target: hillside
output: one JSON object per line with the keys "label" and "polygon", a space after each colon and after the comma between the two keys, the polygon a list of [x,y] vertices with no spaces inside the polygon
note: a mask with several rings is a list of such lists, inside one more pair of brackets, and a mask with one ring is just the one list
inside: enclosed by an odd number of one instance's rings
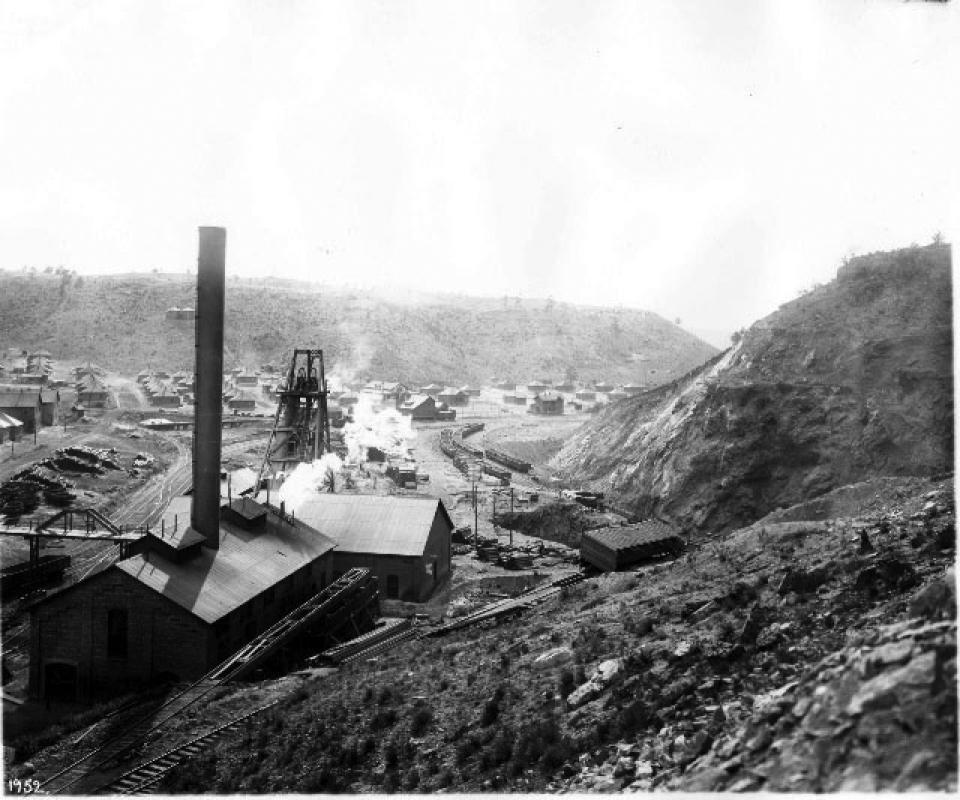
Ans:
{"label": "hillside", "polygon": [[604,490],[639,513],[669,518],[688,528],[722,530],[748,523],[777,508],[815,497],[836,487],[878,475],[930,475],[953,468],[953,358],[950,248],[942,244],[863,256],[845,263],[833,282],[809,292],[752,326],[735,346],[682,380],[608,407],[566,443],[554,462],[569,480]]}
{"label": "hillside", "polygon": [[[515,298],[481,299],[433,295],[392,301],[377,294],[268,280],[227,280],[225,348],[227,367],[285,360],[293,347],[321,346],[328,362],[344,380],[374,378],[424,384],[435,381],[446,384],[487,381],[493,376],[524,382],[539,377],[655,384],[685,372],[713,355],[716,349],[655,314],[638,310],[603,309]],[[131,275],[78,278],[56,273],[0,272],[0,340],[4,347],[46,348],[63,360],[90,360],[117,371],[134,372],[149,366],[189,369],[193,360],[193,322],[165,320],[167,307],[194,305],[195,277],[187,275]]]}

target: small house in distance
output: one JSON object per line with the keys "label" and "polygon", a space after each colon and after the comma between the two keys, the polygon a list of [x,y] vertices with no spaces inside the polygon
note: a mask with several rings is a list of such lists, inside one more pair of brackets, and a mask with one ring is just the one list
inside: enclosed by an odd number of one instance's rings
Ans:
{"label": "small house in distance", "polygon": [[256,402],[254,397],[246,391],[241,391],[228,401],[229,409],[233,412],[251,412],[256,410]]}
{"label": "small house in distance", "polygon": [[672,527],[658,520],[647,520],[633,525],[595,529],[584,533],[581,540],[581,559],[604,571],[616,571],[651,558],[668,555],[677,555],[683,550],[683,540]]}
{"label": "small house in distance", "polygon": [[564,412],[564,400],[563,396],[553,391],[543,391],[534,398],[533,403],[529,410],[530,413],[545,415],[562,415]]}
{"label": "small house in distance", "polygon": [[90,373],[86,373],[78,380],[76,385],[77,395],[77,401],[88,408],[104,408],[108,405],[109,391],[103,382],[100,378]]}
{"label": "small house in distance", "polygon": [[436,419],[437,413],[437,406],[434,398],[426,395],[414,395],[399,405],[399,410],[402,415],[409,416],[414,420],[432,420]]}
{"label": "small house in distance", "polygon": [[465,392],[454,387],[445,387],[442,392],[438,394],[438,399],[441,403],[445,403],[449,406],[463,406],[468,405],[469,397]]}

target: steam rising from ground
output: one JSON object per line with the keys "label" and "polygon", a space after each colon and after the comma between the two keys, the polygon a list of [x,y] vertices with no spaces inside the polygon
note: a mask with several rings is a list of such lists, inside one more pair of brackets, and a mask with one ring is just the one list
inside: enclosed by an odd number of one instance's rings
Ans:
{"label": "steam rising from ground", "polygon": [[416,438],[417,434],[412,428],[411,419],[392,408],[377,411],[368,395],[361,394],[353,412],[354,421],[346,424],[344,428],[344,441],[347,447],[347,463],[359,464],[364,460],[367,448],[376,447],[389,456],[401,457],[405,455],[410,442]]}
{"label": "steam rising from ground", "polygon": [[300,503],[321,492],[327,491],[335,477],[343,465],[342,460],[334,453],[327,453],[320,458],[310,463],[301,463],[288,475],[279,490],[279,502],[283,502],[288,510],[296,510]]}

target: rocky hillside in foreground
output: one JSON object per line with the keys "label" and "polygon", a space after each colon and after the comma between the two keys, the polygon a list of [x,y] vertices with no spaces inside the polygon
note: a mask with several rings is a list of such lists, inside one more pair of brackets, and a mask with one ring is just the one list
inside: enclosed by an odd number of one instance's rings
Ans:
{"label": "rocky hillside in foreground", "polygon": [[752,326],[735,346],[683,380],[609,406],[567,443],[554,461],[569,480],[601,489],[638,513],[671,519],[689,529],[725,530],[748,523],[777,508],[815,497],[836,487],[878,475],[929,475],[953,469],[953,370],[951,253],[948,245],[930,245],[854,258],[840,269],[835,280],[799,298]]}
{"label": "rocky hillside in foreground", "polygon": [[[397,380],[421,385],[479,383],[495,376],[524,383],[535,378],[595,380],[653,385],[672,379],[709,359],[717,349],[655,314],[646,311],[582,307],[550,301],[430,296],[392,300],[377,294],[262,279],[227,280],[225,347],[226,365],[254,367],[262,363],[287,361],[293,347],[322,347],[329,372],[332,366],[343,380]],[[59,360],[89,360],[120,372],[136,372],[148,366],[191,369],[194,356],[194,323],[165,319],[169,307],[195,305],[195,276],[146,274],[109,277],[75,277],[70,274],[0,272],[0,342],[5,347],[46,348]]]}
{"label": "rocky hillside in foreground", "polygon": [[[901,478],[862,483],[828,494],[827,503],[797,507],[724,537],[701,541],[676,560],[589,579],[494,627],[469,627],[440,638],[424,638],[329,673],[303,671],[272,681],[230,684],[148,744],[137,760],[148,760],[281,695],[282,703],[227,733],[169,772],[158,787],[163,793],[344,793],[706,791],[957,791],[955,513],[953,481]],[[43,751],[41,741],[13,742],[18,758],[8,775],[49,775],[99,744],[112,728],[104,723],[88,729],[81,745],[74,744],[77,728]]]}

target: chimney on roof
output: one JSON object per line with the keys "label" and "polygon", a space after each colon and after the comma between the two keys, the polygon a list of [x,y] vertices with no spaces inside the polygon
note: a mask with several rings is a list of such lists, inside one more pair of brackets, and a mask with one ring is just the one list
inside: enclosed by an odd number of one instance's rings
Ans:
{"label": "chimney on roof", "polygon": [[224,312],[225,296],[225,228],[200,227],[195,326],[195,419],[193,443],[193,493],[191,509],[191,527],[203,536],[205,546],[217,549],[219,545],[220,479]]}

